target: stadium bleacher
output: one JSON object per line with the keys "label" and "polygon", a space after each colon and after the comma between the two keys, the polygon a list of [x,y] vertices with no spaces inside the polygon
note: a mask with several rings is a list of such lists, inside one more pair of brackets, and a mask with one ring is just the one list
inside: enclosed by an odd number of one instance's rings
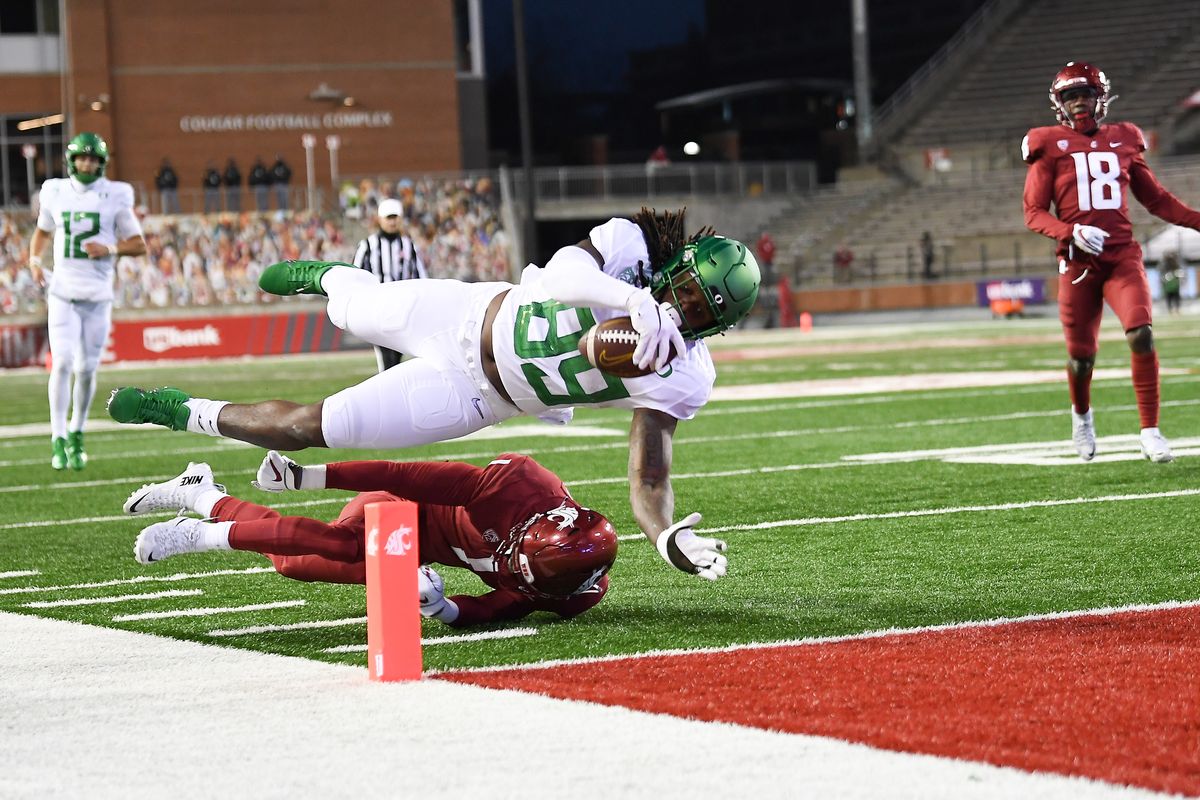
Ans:
{"label": "stadium bleacher", "polygon": [[[922,280],[919,240],[925,230],[934,237],[936,254],[934,271],[939,278],[971,278],[992,275],[1048,274],[1052,268],[1053,243],[1025,229],[1021,200],[1025,169],[1020,160],[1019,143],[1028,128],[1054,123],[1046,91],[1053,76],[1070,58],[1092,59],[1108,74],[1120,99],[1110,108],[1109,121],[1134,121],[1151,135],[1178,112],[1180,101],[1198,87],[1195,65],[1200,59],[1200,4],[1178,0],[1127,3],[1116,0],[1049,0],[1024,3],[934,99],[914,98],[928,105],[888,145],[896,164],[920,164],[929,150],[943,147],[950,171],[899,169],[874,181],[843,182],[795,201],[786,216],[772,222],[780,252],[779,268],[805,287],[835,284],[832,255],[843,242],[854,252],[853,282],[902,283]],[[1152,152],[1150,161],[1162,183],[1192,206],[1200,204],[1200,157],[1160,156]],[[1136,237],[1144,241],[1165,226],[1131,198],[1130,209]]]}

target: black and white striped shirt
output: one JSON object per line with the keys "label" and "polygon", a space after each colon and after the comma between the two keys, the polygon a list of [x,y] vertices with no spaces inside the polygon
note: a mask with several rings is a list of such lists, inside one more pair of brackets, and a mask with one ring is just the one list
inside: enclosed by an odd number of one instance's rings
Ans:
{"label": "black and white striped shirt", "polygon": [[410,237],[399,235],[390,239],[376,231],[360,242],[354,258],[354,266],[371,271],[381,282],[385,282],[427,277],[426,269]]}

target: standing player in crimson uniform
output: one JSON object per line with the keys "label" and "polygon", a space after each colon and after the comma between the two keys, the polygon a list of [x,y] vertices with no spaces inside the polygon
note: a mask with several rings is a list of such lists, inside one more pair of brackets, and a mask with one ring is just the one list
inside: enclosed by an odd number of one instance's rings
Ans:
{"label": "standing player in crimson uniform", "polygon": [[1170,462],[1174,456],[1159,429],[1159,367],[1152,336],[1151,299],[1140,247],[1133,238],[1128,209],[1129,192],[1154,215],[1169,222],[1200,229],[1200,213],[1181,203],[1157,181],[1141,154],[1147,149],[1141,129],[1131,123],[1100,124],[1114,97],[1104,73],[1088,63],[1070,62],[1054,77],[1049,95],[1060,124],[1031,129],[1022,142],[1022,156],[1029,165],[1024,191],[1024,210],[1026,226],[1058,241],[1060,317],[1068,345],[1068,375],[1072,403],[1073,441],[1082,460],[1091,461],[1096,447],[1090,388],[1104,301],[1108,303],[1122,323],[1132,354],[1132,377],[1141,424],[1141,445],[1144,456],[1154,462]]}
{"label": "standing player in crimson uniform", "polygon": [[419,504],[419,552],[423,562],[469,569],[493,589],[485,595],[444,597],[441,577],[429,566],[420,567],[420,613],[456,627],[516,619],[538,610],[551,611],[569,619],[598,604],[608,589],[607,574],[617,552],[616,532],[605,517],[576,503],[558,477],[527,456],[503,454],[483,468],[461,463],[358,461],[305,467],[271,450],[263,460],[255,486],[270,491],[334,488],[360,491],[331,524],[303,517],[284,517],[271,509],[229,496],[214,480],[208,464],[192,464],[174,480],[142,487],[129,496],[123,509],[132,515],[184,508],[214,519],[180,517],[146,527],[137,538],[134,555],[140,563],[150,563],[183,553],[216,550],[244,550],[266,554],[280,574],[299,580],[365,584],[364,509],[370,503],[409,498]]}

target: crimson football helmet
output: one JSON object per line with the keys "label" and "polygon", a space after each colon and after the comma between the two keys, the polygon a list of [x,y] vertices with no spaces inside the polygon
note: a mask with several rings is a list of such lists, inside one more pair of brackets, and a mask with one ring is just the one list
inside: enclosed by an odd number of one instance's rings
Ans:
{"label": "crimson football helmet", "polygon": [[611,523],[602,515],[566,499],[562,504],[551,510],[539,513],[514,528],[496,551],[496,569],[499,585],[533,597],[546,598],[562,598],[578,594],[592,587],[608,572],[615,560],[617,548],[617,536]]}
{"label": "crimson football helmet", "polygon": [[[1106,115],[1109,105],[1118,97],[1111,94],[1111,86],[1103,71],[1088,63],[1071,61],[1055,75],[1049,91],[1049,97],[1059,123],[1080,132],[1088,132],[1095,129]],[[1073,119],[1061,97],[1063,92],[1080,88],[1090,89],[1095,93],[1096,103],[1094,115]]]}

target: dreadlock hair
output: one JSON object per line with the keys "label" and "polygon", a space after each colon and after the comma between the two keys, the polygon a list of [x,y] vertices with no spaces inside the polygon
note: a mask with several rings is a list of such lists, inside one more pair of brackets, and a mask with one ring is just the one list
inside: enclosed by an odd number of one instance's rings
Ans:
{"label": "dreadlock hair", "polygon": [[682,231],[686,207],[682,208],[677,211],[665,211],[660,215],[654,210],[644,206],[632,219],[639,227],[646,242],[652,271],[657,272],[686,244],[694,243],[702,237],[715,235],[715,231],[711,226],[703,228],[687,238]]}

